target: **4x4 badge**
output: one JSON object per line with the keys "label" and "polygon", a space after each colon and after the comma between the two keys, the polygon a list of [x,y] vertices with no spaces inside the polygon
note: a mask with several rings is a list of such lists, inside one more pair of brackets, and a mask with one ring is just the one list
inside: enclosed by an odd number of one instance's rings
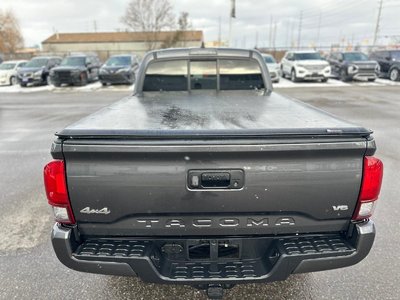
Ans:
{"label": "4x4 badge", "polygon": [[107,215],[111,213],[111,212],[107,207],[103,207],[105,208],[98,210],[100,209],[91,209],[90,207],[86,207],[80,211],[80,213],[87,214],[102,214]]}

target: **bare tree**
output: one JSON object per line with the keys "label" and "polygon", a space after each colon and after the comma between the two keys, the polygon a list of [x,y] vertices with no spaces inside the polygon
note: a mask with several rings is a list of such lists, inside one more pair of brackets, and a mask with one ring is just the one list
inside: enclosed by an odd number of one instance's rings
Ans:
{"label": "bare tree", "polygon": [[155,49],[157,45],[157,41],[159,40],[159,33],[163,30],[172,30],[175,26],[175,16],[173,13],[173,7],[169,0],[131,0],[121,21],[130,29],[134,31],[139,31],[146,32],[146,41],[148,49],[149,50]]}
{"label": "bare tree", "polygon": [[191,23],[189,19],[189,13],[187,12],[181,12],[179,17],[178,20],[178,30],[172,35],[170,39],[164,41],[162,45],[162,48],[168,48],[173,47],[178,45],[178,43],[181,43],[181,46],[186,46],[185,34],[187,33],[184,33],[192,28],[192,27]]}
{"label": "bare tree", "polygon": [[20,29],[18,20],[12,11],[6,11],[4,12],[0,11],[0,52],[4,53],[11,54],[15,53],[17,49],[23,47],[24,41]]}
{"label": "bare tree", "polygon": [[192,27],[191,23],[189,19],[189,13],[187,12],[181,12],[181,13],[178,20],[179,30],[182,31],[188,31]]}

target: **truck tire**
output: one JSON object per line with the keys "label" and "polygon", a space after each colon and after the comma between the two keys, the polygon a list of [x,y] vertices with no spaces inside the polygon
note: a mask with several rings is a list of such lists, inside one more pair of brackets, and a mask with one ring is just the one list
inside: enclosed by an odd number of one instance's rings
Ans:
{"label": "truck tire", "polygon": [[298,82],[299,80],[296,75],[296,73],[294,69],[291,71],[291,81],[294,82]]}
{"label": "truck tire", "polygon": [[394,68],[390,71],[389,76],[390,80],[395,81],[399,81],[400,77],[400,73],[399,69],[395,68]]}

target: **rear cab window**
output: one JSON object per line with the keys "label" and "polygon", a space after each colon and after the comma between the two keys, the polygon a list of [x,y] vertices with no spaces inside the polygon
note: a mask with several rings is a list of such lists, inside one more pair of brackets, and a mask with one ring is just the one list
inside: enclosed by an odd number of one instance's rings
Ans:
{"label": "rear cab window", "polygon": [[212,60],[187,60],[159,61],[151,63],[147,69],[144,81],[143,92],[160,91],[178,91],[201,90],[249,90],[264,89],[264,82],[261,69],[258,61],[251,59],[216,59]]}

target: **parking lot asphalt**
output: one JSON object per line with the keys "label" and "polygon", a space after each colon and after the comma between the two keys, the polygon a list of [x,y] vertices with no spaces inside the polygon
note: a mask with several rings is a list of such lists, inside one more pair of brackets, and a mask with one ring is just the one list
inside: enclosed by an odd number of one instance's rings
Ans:
{"label": "parking lot asphalt", "polygon": [[[53,252],[50,242],[50,232],[53,221],[45,198],[42,181],[42,168],[51,158],[49,152],[54,132],[96,110],[130,94],[130,89],[112,90],[88,90],[84,93],[72,89],[64,93],[44,90],[33,93],[16,93],[2,92],[0,87],[0,283],[0,299],[197,299],[206,299],[203,292],[183,286],[146,284],[137,279],[79,273],[68,269],[59,263]],[[294,97],[333,113],[345,119],[372,129],[378,145],[377,155],[385,162],[385,174],[382,193],[374,218],[378,231],[375,244],[369,256],[358,265],[344,269],[291,276],[287,281],[268,284],[239,285],[226,292],[226,299],[398,299],[400,291],[400,245],[398,185],[400,181],[400,96],[400,86],[376,85],[368,86],[355,85],[344,88],[340,86],[300,87],[277,89],[279,93]]]}

